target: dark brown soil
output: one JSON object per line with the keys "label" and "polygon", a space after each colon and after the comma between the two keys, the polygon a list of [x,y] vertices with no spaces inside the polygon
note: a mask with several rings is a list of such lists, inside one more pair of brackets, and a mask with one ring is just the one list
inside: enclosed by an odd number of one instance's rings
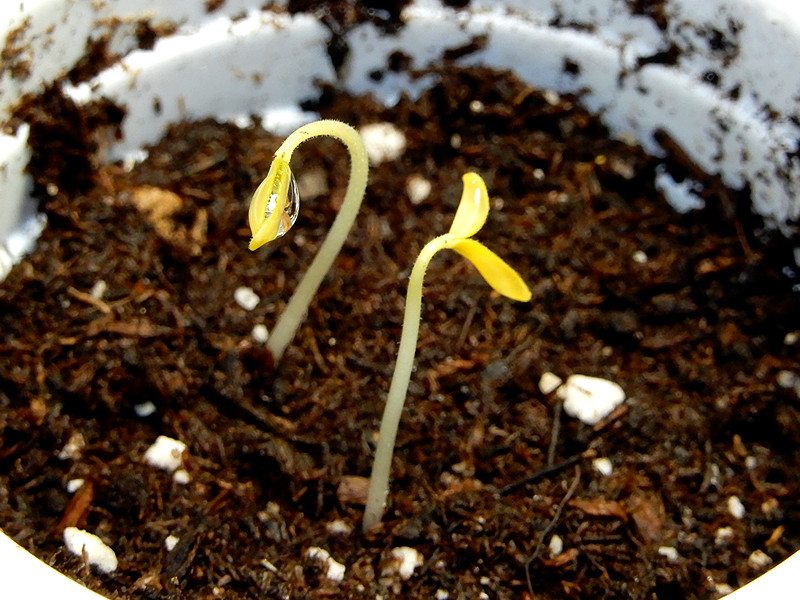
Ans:
{"label": "dark brown soil", "polygon": [[[654,190],[655,161],[633,146],[610,140],[604,128],[572,99],[543,94],[502,73],[453,69],[417,101],[403,100],[392,110],[326,89],[317,107],[321,115],[360,125],[387,120],[405,132],[408,146],[401,159],[374,167],[362,214],[296,338],[277,368],[251,333],[257,323],[271,327],[330,225],[346,184],[348,155],[335,140],[312,141],[298,149],[292,166],[299,177],[320,173],[329,191],[303,199],[299,221],[288,235],[264,250],[248,252],[247,204],[281,140],[253,127],[242,129],[209,121],[176,125],[133,170],[102,164],[102,150],[120,116],[104,106],[83,114],[54,92],[27,108],[40,151],[31,167],[49,224],[33,253],[0,286],[0,520],[6,532],[45,561],[113,598],[434,598],[448,592],[450,598],[714,598],[767,570],[747,559],[758,550],[778,562],[800,547],[800,416],[797,393],[778,384],[781,371],[799,371],[793,333],[800,330],[797,299],[780,267],[779,243],[764,244],[752,216],[727,210],[742,200],[708,179],[707,210],[680,216]],[[360,534],[361,505],[344,503],[343,477],[368,476],[375,437],[399,339],[407,276],[420,247],[449,228],[467,170],[483,174],[495,205],[479,238],[520,271],[535,293],[530,303],[514,303],[493,293],[464,259],[450,252],[438,255],[428,271],[417,361],[394,458],[391,503],[380,530]],[[559,413],[556,398],[538,391],[539,378],[546,372],[595,375],[618,382],[629,396],[622,408],[594,428]],[[100,535],[117,553],[119,569],[102,576],[65,551],[60,531],[73,524]],[[141,459],[161,433],[186,442],[190,482],[182,486]],[[391,549],[412,546],[425,560],[405,581],[389,569]],[[341,583],[326,580],[321,564],[304,556],[311,546],[323,547],[348,568]],[[412,206],[405,185],[416,175],[432,182],[430,197]],[[250,313],[232,299],[239,286],[250,286],[262,300]],[[160,220],[136,207],[149,199],[176,207]],[[592,468],[591,456],[610,458],[614,473],[605,477]],[[328,533],[327,526],[339,518],[354,529],[349,535]],[[677,176],[693,169],[676,153],[668,165]],[[73,115],[71,130],[58,129],[52,114]],[[138,417],[134,408],[149,401],[157,407],[152,416]],[[740,520],[728,511],[734,495],[746,508]],[[78,477],[87,483],[72,496],[64,486]],[[81,447],[70,456],[58,457],[70,439]],[[563,539],[563,553],[549,551],[553,534]],[[171,534],[180,540],[170,553],[163,542]]]}

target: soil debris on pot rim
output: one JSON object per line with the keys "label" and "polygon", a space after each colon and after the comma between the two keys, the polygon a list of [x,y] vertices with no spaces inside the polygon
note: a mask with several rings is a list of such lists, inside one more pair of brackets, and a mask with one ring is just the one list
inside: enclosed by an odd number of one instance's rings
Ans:
{"label": "soil debris on pot rim", "polygon": [[[725,217],[713,210],[719,198],[709,191],[706,211],[677,215],[654,188],[657,161],[609,134],[575,99],[526,87],[513,76],[484,69],[446,69],[431,90],[388,109],[367,98],[324,90],[314,110],[357,126],[388,121],[406,136],[402,157],[375,166],[358,221],[292,345],[276,369],[261,342],[316,250],[341,200],[348,172],[346,151],[334,140],[316,140],[298,148],[293,164],[303,202],[293,231],[262,251],[248,252],[247,204],[281,140],[260,129],[206,121],[176,124],[133,169],[100,161],[103,141],[118,121],[101,105],[82,109],[83,138],[42,117],[31,125],[39,149],[31,166],[48,224],[35,251],[0,285],[0,522],[9,535],[42,559],[111,598],[225,597],[364,598],[386,597],[519,598],[533,591],[537,598],[709,598],[740,586],[799,548],[797,474],[800,470],[796,299],[774,256],[781,249],[754,237],[751,216]],[[448,229],[468,169],[484,176],[494,205],[479,238],[521,272],[535,293],[531,304],[512,303],[492,293],[464,259],[444,252],[429,268],[415,371],[395,453],[390,506],[380,530],[360,535],[361,507],[348,487],[367,475],[398,340],[408,271],[423,243]],[[556,393],[543,394],[538,387],[544,373],[594,375],[620,384],[627,400],[593,427],[561,413]],[[65,550],[61,533],[70,526],[95,533],[117,553],[117,571],[102,576]],[[184,480],[142,460],[160,434],[187,444],[180,458]],[[86,179],[66,178],[52,156],[70,156],[71,143]],[[235,301],[236,290],[247,286],[256,297],[251,311]],[[409,197],[409,180],[429,182],[428,195]],[[73,110],[66,98],[44,95],[40,100]]]}

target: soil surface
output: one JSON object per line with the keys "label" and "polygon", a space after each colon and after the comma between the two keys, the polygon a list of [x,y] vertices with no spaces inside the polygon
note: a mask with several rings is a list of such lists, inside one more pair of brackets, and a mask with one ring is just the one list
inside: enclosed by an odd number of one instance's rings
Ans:
{"label": "soil surface", "polygon": [[[508,74],[450,68],[416,101],[404,97],[394,109],[325,89],[312,110],[357,126],[388,121],[406,136],[401,157],[373,166],[363,211],[297,336],[277,368],[253,330],[272,326],[331,224],[348,179],[348,155],[336,140],[314,140],[298,148],[292,163],[302,193],[300,218],[290,233],[258,252],[248,252],[247,205],[281,140],[259,129],[206,121],[176,124],[139,165],[104,164],[103,154],[123,114],[106,104],[79,109],[52,90],[23,109],[38,150],[30,167],[48,224],[35,251],[0,286],[0,523],[9,535],[50,564],[111,598],[627,598],[668,600],[718,597],[753,578],[800,547],[799,312],[780,245],[746,211],[747,195],[725,191],[712,177],[704,178],[706,209],[683,215],[673,212],[653,186],[658,161],[609,134],[575,99],[531,89]],[[494,205],[478,238],[519,270],[534,292],[530,303],[515,303],[495,294],[465,259],[449,251],[437,255],[427,273],[417,361],[395,451],[390,505],[380,528],[362,535],[358,487],[370,471],[375,439],[399,341],[408,273],[423,244],[448,230],[461,192],[461,175],[471,169],[484,176]],[[556,394],[539,391],[540,378],[546,373],[599,376],[622,385],[628,400],[606,419],[592,427],[562,413]],[[70,525],[96,533],[117,553],[119,568],[105,576],[66,550],[61,533]],[[142,458],[160,434],[185,442],[183,484]],[[673,146],[666,165],[674,175],[704,177]],[[393,549],[416,549],[420,562],[407,579],[399,572]],[[347,568],[341,581],[330,580],[325,562],[308,554],[316,546]],[[239,287],[250,287],[260,301],[249,311],[234,300]],[[429,196],[409,200],[422,181],[430,184]]]}

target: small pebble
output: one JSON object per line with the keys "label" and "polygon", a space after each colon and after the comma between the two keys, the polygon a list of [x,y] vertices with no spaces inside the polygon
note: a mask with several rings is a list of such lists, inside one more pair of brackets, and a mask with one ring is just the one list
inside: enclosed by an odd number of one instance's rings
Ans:
{"label": "small pebble", "polygon": [[538,385],[539,389],[542,394],[547,395],[556,390],[563,382],[562,378],[549,371],[542,374]]}
{"label": "small pebble", "polygon": [[165,470],[170,473],[174,473],[178,468],[182,466],[183,458],[183,454],[187,448],[183,442],[162,435],[157,438],[154,444],[149,447],[144,456],[144,461],[152,466]]}
{"label": "small pebble", "polygon": [[387,122],[369,124],[358,129],[366,149],[369,159],[371,165],[376,165],[388,161],[395,160],[401,156],[405,150],[406,142],[405,135],[397,127],[392,124]]}
{"label": "small pebble", "polygon": [[576,418],[588,425],[595,425],[607,416],[625,400],[625,393],[618,384],[604,379],[582,375],[571,375],[567,379],[565,384],[558,388],[558,395],[563,401],[563,408],[568,415]]}
{"label": "small pebble", "polygon": [[736,519],[742,519],[745,515],[746,511],[744,506],[742,502],[738,496],[730,496],[727,501],[728,512]]}
{"label": "small pebble", "polygon": [[793,331],[795,332],[790,332],[785,335],[784,340],[785,345],[789,346],[797,344],[800,339],[800,331]]}
{"label": "small pebble", "polygon": [[648,261],[648,256],[644,251],[638,250],[632,254],[632,259],[635,263],[645,265]]}
{"label": "small pebble", "polygon": [[677,562],[679,558],[679,554],[676,548],[668,546],[662,546],[658,548],[658,554],[664,557],[671,562]]}
{"label": "small pebble", "polygon": [[173,474],[173,482],[180,485],[184,485],[188,484],[191,480],[189,473],[186,469],[177,469]]}
{"label": "small pebble", "polygon": [[609,458],[600,457],[602,458],[597,458],[592,461],[592,466],[595,471],[604,476],[609,476],[613,471],[613,465]]}
{"label": "small pebble", "polygon": [[319,561],[325,564],[326,570],[325,577],[331,581],[340,582],[343,580],[346,569],[345,565],[336,561],[332,558],[327,550],[319,547],[310,547],[306,552],[306,556],[311,559]]}
{"label": "small pebble", "polygon": [[75,527],[65,527],[63,534],[63,538],[68,551],[74,555],[79,556],[85,556],[87,561],[90,565],[94,566],[102,573],[107,574],[116,570],[118,565],[117,557],[112,549],[108,546],[97,536]]}
{"label": "small pebble", "polygon": [[446,590],[439,588],[435,593],[435,600],[449,600],[450,596],[449,592]]}
{"label": "small pebble", "polygon": [[763,552],[762,550],[758,549],[751,553],[748,559],[748,563],[751,568],[759,570],[763,569],[771,565],[773,561],[770,556]]}
{"label": "small pebble", "polygon": [[260,301],[260,298],[251,287],[241,286],[234,291],[234,300],[240,307],[248,311],[254,310]]}

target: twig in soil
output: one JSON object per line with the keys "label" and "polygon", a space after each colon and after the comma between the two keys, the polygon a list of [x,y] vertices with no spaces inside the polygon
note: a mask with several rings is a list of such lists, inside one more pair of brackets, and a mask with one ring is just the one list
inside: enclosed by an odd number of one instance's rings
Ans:
{"label": "twig in soil", "polygon": [[471,239],[484,225],[489,212],[489,196],[483,179],[475,173],[467,173],[462,177],[464,190],[449,232],[435,238],[424,246],[413,266],[409,281],[403,325],[396,363],[381,423],[377,448],[370,480],[363,524],[364,532],[378,524],[384,512],[387,499],[392,456],[397,432],[412,372],[421,316],[422,291],[424,275],[430,261],[438,251],[449,248],[454,250],[472,262],[490,286],[501,294],[514,300],[528,302],[532,295],[528,287],[517,272],[495,253],[477,240]]}
{"label": "twig in soil", "polygon": [[531,599],[535,597],[530,572],[530,566],[538,557],[544,544],[544,540],[555,527],[560,518],[562,512],[567,503],[575,493],[580,482],[581,472],[580,467],[576,465],[575,472],[575,476],[570,486],[558,506],[553,517],[540,536],[533,554],[525,561],[525,571],[527,584]]}
{"label": "twig in soil", "polygon": [[94,487],[92,482],[85,482],[77,491],[68,505],[61,519],[55,529],[55,534],[61,536],[66,527],[82,527],[85,521],[94,497]]}
{"label": "twig in soil", "polygon": [[456,351],[460,350],[465,342],[469,332],[469,329],[478,310],[476,303],[472,302],[469,306],[469,311],[465,319],[460,333],[454,347]]}
{"label": "twig in soil", "polygon": [[514,491],[527,484],[556,473],[585,459],[591,459],[596,457],[596,451],[592,449],[588,449],[581,453],[570,457],[559,463],[548,466],[507,485],[499,490],[499,495],[505,495]]}
{"label": "twig in soil", "polygon": [[242,417],[244,421],[260,426],[265,426],[268,430],[281,436],[290,437],[296,433],[297,428],[295,423],[290,420],[272,413],[265,408],[256,405],[246,398],[237,398],[231,403],[245,413]]}
{"label": "twig in soil", "polygon": [[550,445],[549,443],[547,458],[547,466],[550,467],[554,465],[558,439],[560,434],[561,414],[563,400],[557,399],[554,407],[553,424],[552,422]]}
{"label": "twig in soil", "polygon": [[113,312],[108,304],[100,299],[95,297],[88,293],[82,292],[69,285],[67,289],[68,294],[77,300],[90,305],[97,309],[102,313],[106,315],[109,315]]}
{"label": "twig in soil", "polygon": [[618,420],[623,416],[628,413],[630,409],[627,405],[621,405],[616,408],[605,418],[593,427],[593,432],[598,433],[607,428]]}

